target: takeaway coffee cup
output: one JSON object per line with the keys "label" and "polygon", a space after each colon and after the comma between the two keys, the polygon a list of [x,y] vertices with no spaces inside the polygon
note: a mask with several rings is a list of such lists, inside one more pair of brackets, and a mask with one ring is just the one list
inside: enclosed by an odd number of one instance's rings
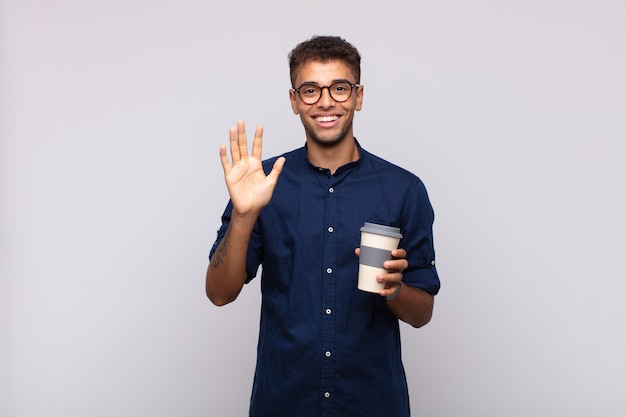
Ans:
{"label": "takeaway coffee cup", "polygon": [[358,288],[364,291],[376,293],[384,289],[385,284],[377,282],[376,276],[387,272],[383,267],[384,261],[392,259],[391,251],[397,248],[400,240],[402,236],[399,228],[365,222],[363,227],[360,228],[361,235],[361,239],[359,261]]}

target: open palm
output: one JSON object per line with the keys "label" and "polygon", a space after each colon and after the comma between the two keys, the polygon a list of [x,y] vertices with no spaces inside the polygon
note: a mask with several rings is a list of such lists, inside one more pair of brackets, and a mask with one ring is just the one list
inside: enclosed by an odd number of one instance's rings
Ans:
{"label": "open palm", "polygon": [[259,211],[269,203],[285,161],[284,157],[278,158],[269,174],[265,175],[262,165],[262,146],[263,130],[262,126],[258,126],[256,130],[252,148],[252,154],[248,155],[248,148],[244,121],[237,121],[237,128],[233,127],[229,130],[230,138],[230,148],[232,163],[228,159],[225,145],[220,146],[220,156],[228,189],[234,209],[241,214],[245,214]]}

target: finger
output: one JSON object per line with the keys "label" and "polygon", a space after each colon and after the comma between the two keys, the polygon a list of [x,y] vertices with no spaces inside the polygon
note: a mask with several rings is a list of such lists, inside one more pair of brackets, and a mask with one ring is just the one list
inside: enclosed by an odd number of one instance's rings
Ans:
{"label": "finger", "polygon": [[395,272],[391,273],[381,274],[377,275],[376,280],[381,283],[385,283],[385,288],[395,287],[398,282],[402,280],[402,274]]}
{"label": "finger", "polygon": [[407,254],[405,249],[399,248],[392,250],[391,253],[392,257],[396,258],[397,259],[402,259],[406,258]]}
{"label": "finger", "polygon": [[240,157],[241,159],[248,158],[248,151],[246,134],[245,129],[245,124],[243,120],[239,120],[237,123],[237,128],[238,144]]}
{"label": "finger", "polygon": [[385,297],[391,296],[396,290],[397,292],[397,286],[393,286],[390,288],[386,288],[380,291],[379,294],[380,296]]}
{"label": "finger", "polygon": [[355,248],[355,252],[356,256],[360,256],[360,248]]}
{"label": "finger", "polygon": [[229,138],[230,150],[233,164],[237,163],[241,158],[240,156],[239,147],[237,140],[237,130],[234,126],[229,129]]}
{"label": "finger", "polygon": [[226,153],[226,146],[224,145],[220,145],[220,156],[221,162],[224,172],[225,176],[229,174],[232,168]]}
{"label": "finger", "polygon": [[402,271],[408,267],[408,261],[405,260],[407,259],[396,259],[394,260],[388,260],[383,263],[383,268],[387,270],[388,271]]}
{"label": "finger", "polygon": [[281,173],[284,166],[286,159],[283,157],[279,157],[275,162],[273,166],[272,170],[267,177],[270,181],[271,183],[275,184],[277,181],[280,174]]}
{"label": "finger", "polygon": [[264,126],[261,125],[257,126],[253,143],[252,156],[260,160],[261,160],[262,156],[263,136],[263,127]]}

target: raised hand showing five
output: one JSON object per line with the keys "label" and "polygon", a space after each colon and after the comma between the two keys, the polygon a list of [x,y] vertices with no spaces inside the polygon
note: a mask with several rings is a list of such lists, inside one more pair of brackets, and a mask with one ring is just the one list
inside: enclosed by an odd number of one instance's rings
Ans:
{"label": "raised hand showing five", "polygon": [[232,165],[227,156],[225,144],[220,146],[220,156],[228,189],[235,211],[242,215],[258,212],[269,203],[278,179],[285,162],[285,158],[281,157],[277,159],[269,175],[265,175],[262,166],[262,148],[263,130],[262,126],[257,126],[252,147],[252,154],[248,155],[248,148],[244,121],[237,121],[237,127],[231,127],[229,131],[230,139],[230,148]]}

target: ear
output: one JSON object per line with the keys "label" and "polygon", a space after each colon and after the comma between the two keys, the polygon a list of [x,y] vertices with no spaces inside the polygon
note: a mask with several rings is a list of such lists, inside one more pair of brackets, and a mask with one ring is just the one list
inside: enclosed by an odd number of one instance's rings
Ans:
{"label": "ear", "polygon": [[361,86],[357,87],[356,96],[355,110],[359,112],[362,108],[363,99],[364,91],[364,86],[360,85]]}
{"label": "ear", "polygon": [[297,107],[297,100],[295,91],[292,89],[289,90],[289,94],[292,110],[295,115],[297,115],[299,114],[299,110]]}

